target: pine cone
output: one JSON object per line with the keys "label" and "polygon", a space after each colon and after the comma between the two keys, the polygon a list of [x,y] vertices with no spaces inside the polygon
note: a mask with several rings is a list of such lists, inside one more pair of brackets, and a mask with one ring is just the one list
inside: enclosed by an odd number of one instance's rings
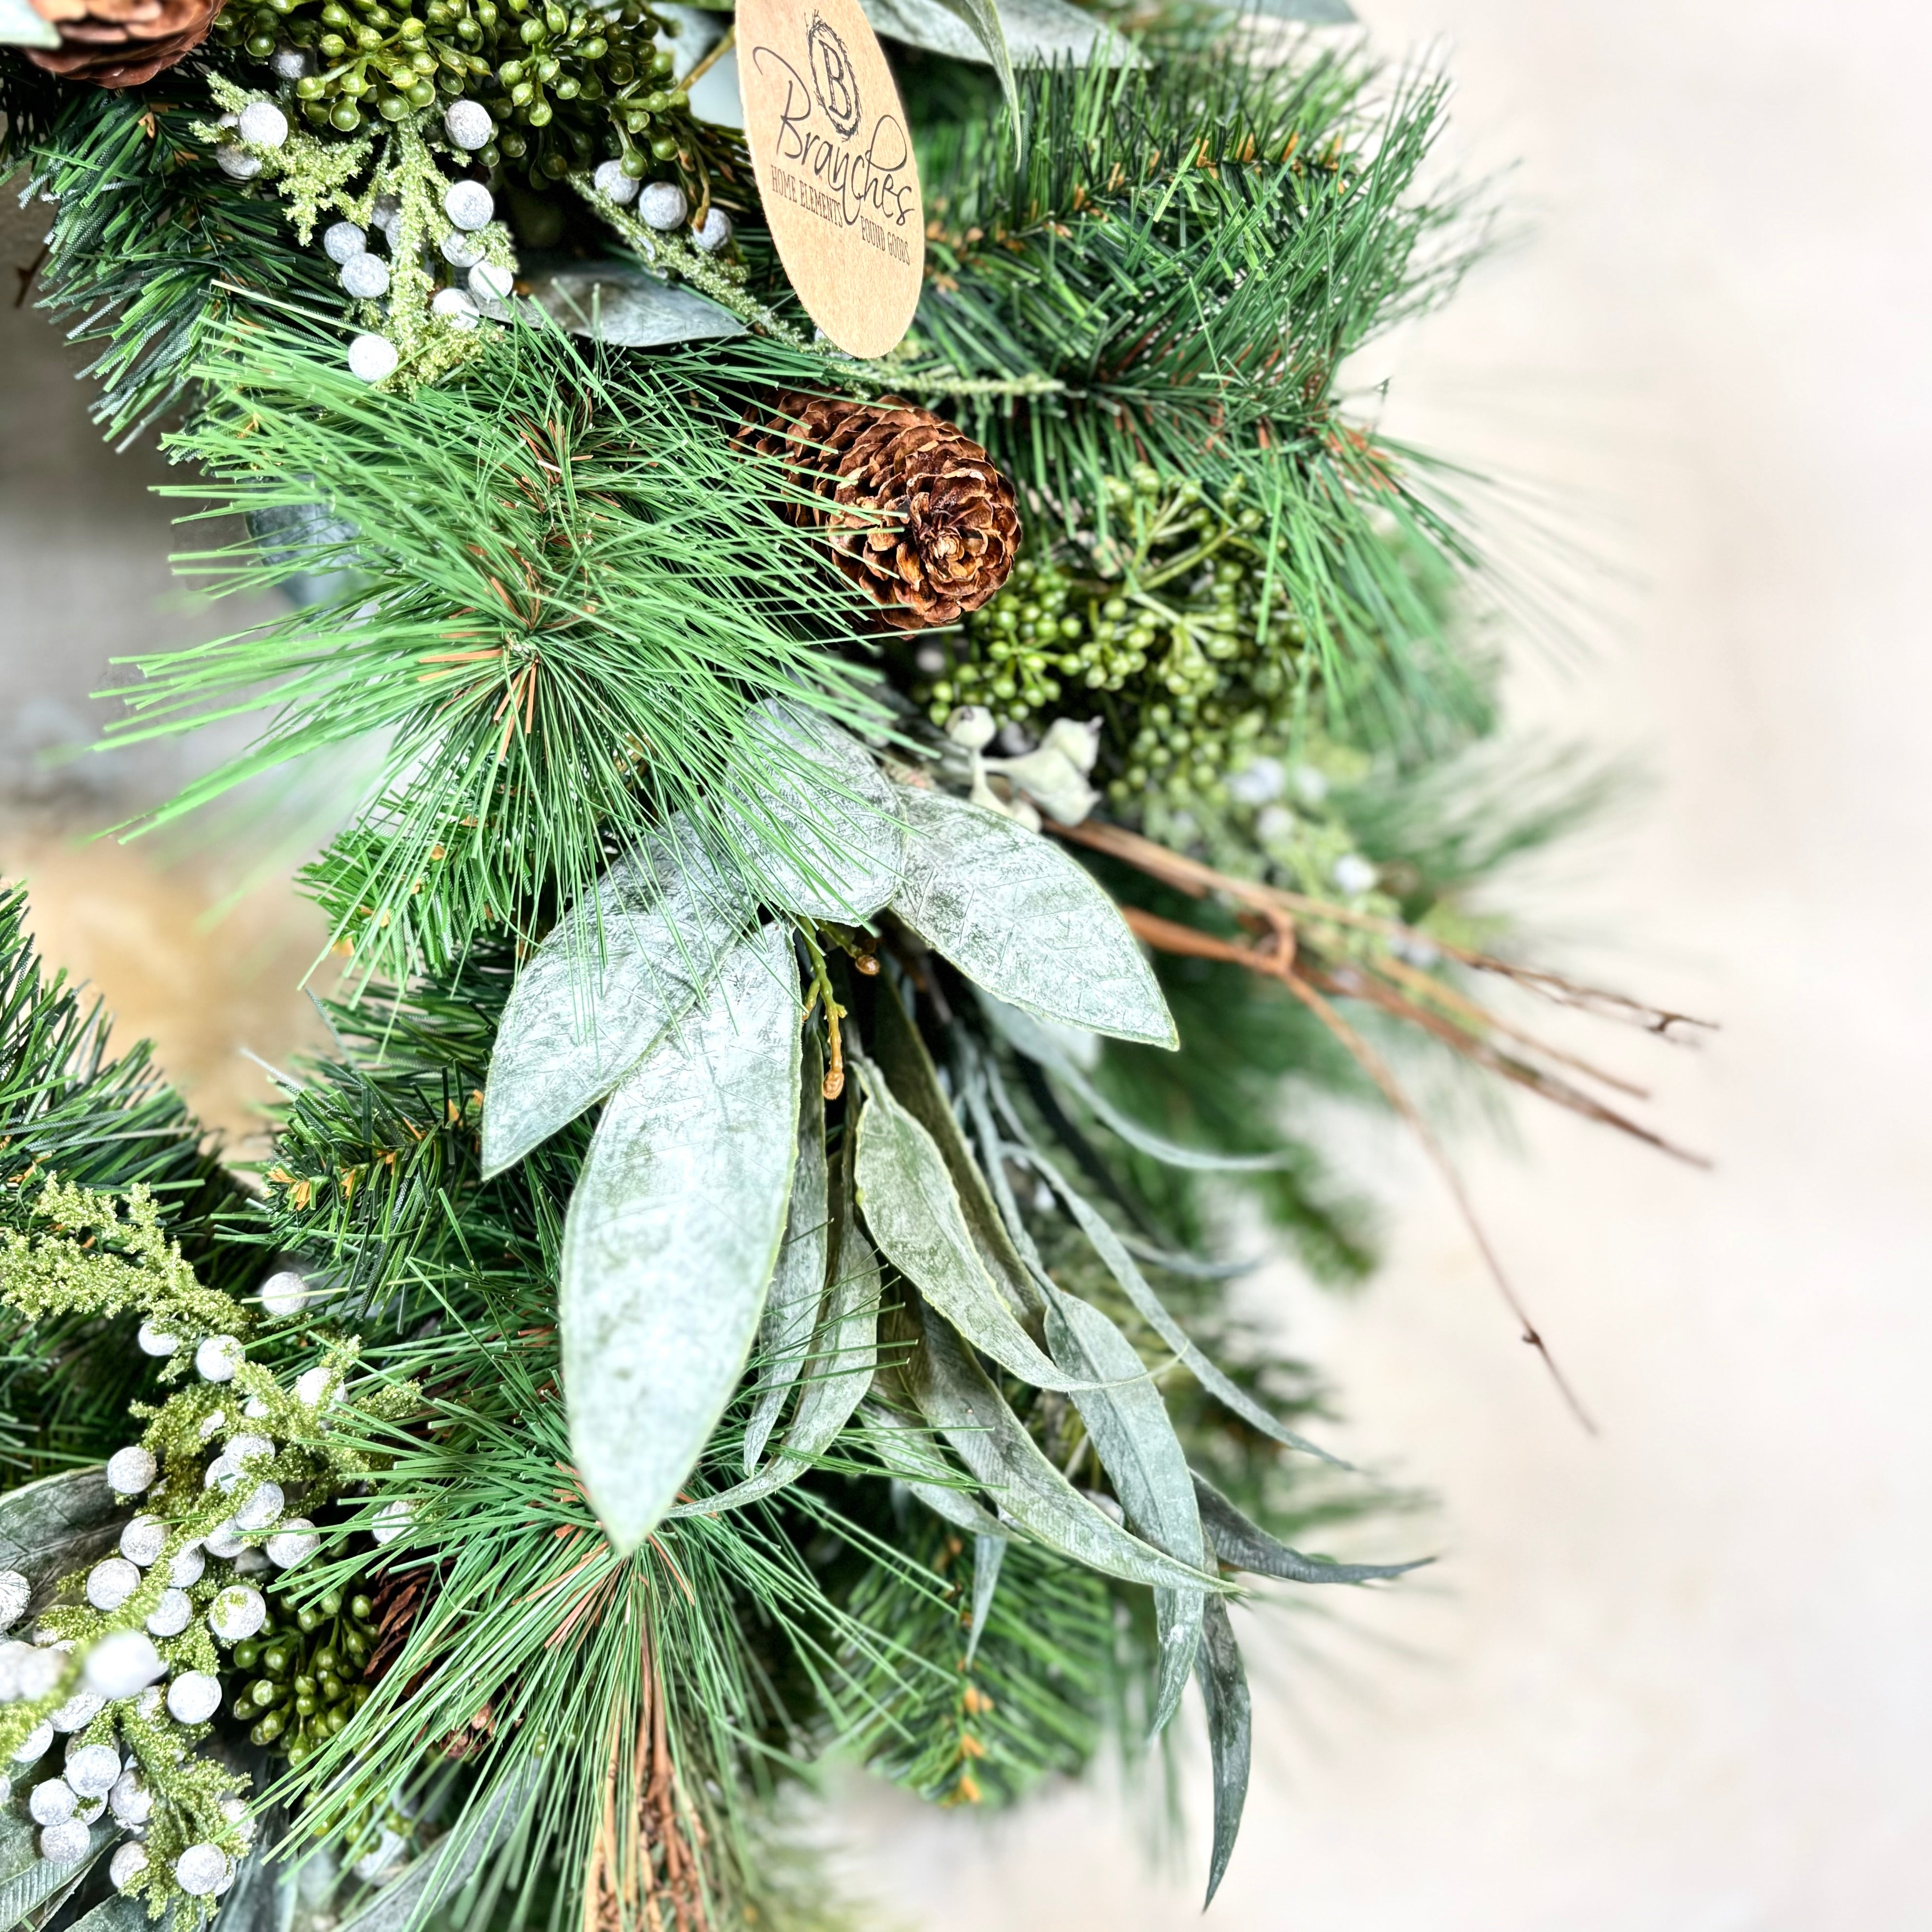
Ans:
{"label": "pine cone", "polygon": [[824,532],[838,568],[874,599],[886,624],[908,631],[949,624],[986,604],[1005,583],[1018,554],[1022,533],[1013,488],[978,445],[933,413],[890,396],[874,404],[791,394],[779,399],[769,418],[745,424],[740,444],[784,460],[815,502],[784,506],[794,522]]}
{"label": "pine cone", "polygon": [[62,44],[56,50],[26,50],[36,65],[64,77],[116,89],[144,84],[202,44],[220,9],[224,0],[29,0],[39,16],[58,29]]}

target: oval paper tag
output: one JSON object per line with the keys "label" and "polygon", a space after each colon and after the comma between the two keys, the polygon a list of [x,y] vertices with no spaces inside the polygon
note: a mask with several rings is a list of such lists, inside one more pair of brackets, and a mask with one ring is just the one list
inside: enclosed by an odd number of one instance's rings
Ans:
{"label": "oval paper tag", "polygon": [[856,0],[738,0],[737,54],[745,128],[764,211],[786,273],[808,313],[832,343],[854,356],[876,357],[897,346],[911,323],[922,282],[924,219],[920,182],[902,104],[884,53]]}

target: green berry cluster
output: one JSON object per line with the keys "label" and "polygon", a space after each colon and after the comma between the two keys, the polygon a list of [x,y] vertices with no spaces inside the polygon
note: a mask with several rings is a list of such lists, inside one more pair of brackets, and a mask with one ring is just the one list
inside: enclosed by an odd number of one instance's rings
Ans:
{"label": "green berry cluster", "polygon": [[956,704],[985,705],[1004,723],[1102,715],[1108,794],[1118,802],[1157,790],[1176,799],[1218,794],[1229,767],[1284,722],[1295,703],[1306,631],[1267,568],[1265,520],[1238,478],[1215,500],[1191,480],[1169,484],[1148,467],[1103,482],[1102,535],[1019,562],[1000,593],[965,622],[950,649],[929,640],[917,693],[937,723]]}
{"label": "green berry cluster", "polygon": [[376,1642],[371,1600],[366,1594],[331,1590],[310,1608],[274,1612],[255,1637],[236,1645],[232,1655],[237,1671],[256,1673],[244,1686],[231,1709],[236,1720],[248,1725],[250,1740],[298,1765],[343,1728],[370,1693],[360,1675]]}
{"label": "green berry cluster", "polygon": [[257,4],[226,8],[212,30],[216,44],[274,66],[281,76],[301,67],[292,91],[310,124],[352,134],[374,115],[391,122],[462,97],[479,101],[496,121],[498,134],[476,158],[492,169],[506,163],[538,189],[612,158],[636,179],[664,170],[689,143],[688,96],[673,82],[676,57],[657,38],[664,23],[638,0],[609,8],[545,0],[257,0]]}

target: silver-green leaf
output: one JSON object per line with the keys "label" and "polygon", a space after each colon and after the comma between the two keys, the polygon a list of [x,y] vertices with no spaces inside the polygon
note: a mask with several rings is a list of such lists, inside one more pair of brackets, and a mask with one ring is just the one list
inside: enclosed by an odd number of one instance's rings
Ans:
{"label": "silver-green leaf", "polygon": [[733,338],[746,333],[746,326],[729,311],[680,283],[670,282],[640,265],[604,260],[585,265],[572,264],[541,272],[533,280],[530,298],[553,319],[578,336],[628,347],[649,347],[697,340]]}
{"label": "silver-green leaf", "polygon": [[1197,1472],[1192,1478],[1200,1516],[1214,1555],[1222,1563],[1254,1574],[1306,1584],[1360,1584],[1394,1578],[1434,1562],[1432,1557],[1394,1564],[1343,1564],[1306,1556],[1282,1544],[1255,1523]]}
{"label": "silver-green leaf", "polygon": [[619,1554],[629,1554],[669,1508],[729,1400],[748,1354],[784,1232],[793,1172],[800,1073],[798,986],[789,932],[771,925],[737,945],[690,1016],[640,1061],[606,1106],[566,1215],[560,1303],[563,1375],[573,1451],[590,1502]]}
{"label": "silver-green leaf", "polygon": [[904,880],[892,902],[892,910],[924,941],[986,991],[1027,1012],[1105,1034],[1172,1048],[1179,1036],[1155,976],[1118,908],[1089,874],[1054,842],[1005,816],[941,791],[907,788],[899,794],[908,828]]}
{"label": "silver-green leaf", "polygon": [[1197,1564],[1184,1563],[1134,1535],[1079,1493],[1047,1457],[964,1345],[935,1310],[922,1308],[922,1340],[902,1367],[902,1376],[921,1412],[1006,1515],[1048,1547],[1103,1574],[1132,1582],[1189,1589],[1223,1588]]}
{"label": "silver-green leaf", "polygon": [[94,1465],[41,1479],[0,1496],[0,1570],[17,1570],[38,1586],[50,1580],[48,1572],[81,1568],[113,1545],[126,1515],[108,1484],[104,1466]]}
{"label": "silver-green leaf", "polygon": [[423,1924],[437,1906],[464,1888],[487,1856],[523,1822],[538,1783],[538,1774],[527,1766],[502,1774],[494,1792],[472,1812],[466,1812],[434,1847],[406,1866],[362,1909],[341,1924],[338,1932],[400,1932]]}
{"label": "silver-green leaf", "polygon": [[868,1402],[862,1406],[865,1444],[915,1498],[945,1521],[977,1536],[1006,1536],[1011,1533],[969,1490],[945,1479],[952,1474],[922,1429],[881,1403]]}
{"label": "silver-green leaf", "polygon": [[110,1821],[95,1825],[89,1832],[88,1849],[79,1860],[62,1865],[39,1858],[0,1884],[0,1932],[14,1932],[14,1928],[32,1920],[38,1910],[55,1898],[71,1892],[98,1858],[123,1835],[119,1827]]}
{"label": "silver-green leaf", "polygon": [[680,819],[613,863],[592,896],[573,906],[532,956],[516,979],[493,1048],[483,1106],[482,1164],[486,1179],[514,1164],[533,1148],[609,1094],[692,1006],[751,920],[752,904],[741,886],[717,867],[689,825]]}
{"label": "silver-green leaf", "polygon": [[998,1583],[1008,1544],[1006,1538],[981,1534],[974,1538],[974,1573],[970,1626],[964,1661],[967,1670],[970,1670],[983,1636],[996,1595]]}
{"label": "silver-green leaf", "polygon": [[1210,1874],[1203,1907],[1211,1903],[1227,1868],[1238,1833],[1249,1781],[1252,1745],[1251,1702],[1243,1662],[1226,1604],[1217,1598],[1208,1603],[1196,1669],[1206,1705],[1212,1768],[1214,1820]]}
{"label": "silver-green leaf", "polygon": [[[996,0],[1001,38],[1012,64],[1139,65],[1142,59],[1130,41],[1094,16],[1064,0]],[[999,65],[981,26],[954,0],[860,0],[875,32],[922,49],[977,64]]]}

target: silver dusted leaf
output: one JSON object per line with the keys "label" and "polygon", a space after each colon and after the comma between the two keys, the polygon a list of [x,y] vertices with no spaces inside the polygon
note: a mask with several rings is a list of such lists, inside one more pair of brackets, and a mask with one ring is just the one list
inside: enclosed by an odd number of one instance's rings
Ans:
{"label": "silver dusted leaf", "polygon": [[70,1570],[82,1568],[114,1548],[126,1514],[108,1483],[104,1466],[94,1465],[41,1479],[0,1496],[0,1570],[15,1570],[26,1576],[38,1590]]}
{"label": "silver dusted leaf", "polygon": [[1210,1875],[1203,1908],[1211,1902],[1226,1872],[1238,1833],[1249,1781],[1252,1744],[1251,1702],[1245,1670],[1225,1603],[1215,1598],[1207,1604],[1196,1669],[1206,1705],[1212,1766],[1214,1821]]}
{"label": "silver dusted leaf", "polygon": [[798,705],[767,699],[749,708],[720,806],[721,824],[749,876],[759,879],[771,904],[788,913],[850,924],[868,919],[890,900],[902,876],[905,839],[898,788],[885,779],[865,746],[835,724]]}
{"label": "silver dusted leaf", "polygon": [[1039,1388],[1066,1390],[1074,1385],[1026,1333],[976,1252],[958,1196],[933,1138],[897,1101],[876,1066],[855,1060],[866,1097],[858,1126],[855,1176],[858,1204],[868,1229],[886,1258],[919,1288],[931,1305],[971,1342],[1016,1376]]}
{"label": "silver dusted leaf", "polygon": [[1392,1579],[1434,1562],[1432,1557],[1394,1564],[1343,1564],[1307,1556],[1280,1542],[1250,1520],[1202,1476],[1196,1472],[1192,1479],[1202,1522],[1214,1554],[1221,1562],[1252,1573],[1302,1583],[1353,1585]]}
{"label": "silver dusted leaf", "polygon": [[515,981],[494,1046],[484,1100],[482,1160],[485,1178],[502,1172],[598,1100],[604,1099],[697,999],[752,918],[752,904],[740,885],[714,862],[688,824],[679,818],[612,864],[591,896],[573,905],[526,962]]}
{"label": "silver dusted leaf", "polygon": [[782,1241],[792,1180],[799,1101],[799,989],[789,932],[770,925],[735,947],[696,1006],[635,1067],[606,1106],[566,1215],[559,1298],[564,1386],[577,1469],[614,1549],[628,1555],[665,1514],[729,1400],[749,1352]]}
{"label": "silver dusted leaf", "polygon": [[[1094,16],[1062,0],[996,0],[995,10],[1012,64],[1138,66],[1142,58],[1127,40]],[[970,23],[964,9],[933,0],[860,0],[874,32],[923,50],[981,64],[998,64],[981,29]]]}
{"label": "silver dusted leaf", "polygon": [[553,319],[574,334],[627,347],[652,347],[696,340],[728,338],[746,333],[746,325],[724,308],[681,284],[669,282],[639,265],[614,261],[560,267],[538,274],[532,280],[530,298]]}
{"label": "silver dusted leaf", "polygon": [[110,1816],[88,1829],[87,1848],[77,1859],[61,1864],[39,1858],[0,1882],[0,1932],[11,1932],[24,1921],[44,1922],[75,1890],[100,1858],[124,1835]]}
{"label": "silver dusted leaf", "polygon": [[489,1853],[497,1848],[524,1819],[541,1783],[538,1771],[527,1765],[501,1774],[489,1796],[467,1808],[450,1829],[386,1883],[371,1902],[340,1924],[339,1932],[401,1932],[426,1922],[438,1905],[465,1887]]}
{"label": "silver dusted leaf", "polygon": [[974,1574],[970,1628],[964,1660],[965,1669],[970,1670],[985,1632],[997,1591],[998,1583],[1008,1544],[1006,1538],[982,1534],[975,1536],[974,1552]]}
{"label": "silver dusted leaf", "polygon": [[[1064,1291],[1050,1303],[1047,1318],[1049,1343],[1060,1365],[1094,1386],[1072,1397],[1130,1525],[1146,1540],[1195,1569],[1210,1568],[1191,1473],[1164,1401],[1129,1340],[1102,1312]],[[1176,1711],[1192,1669],[1201,1638],[1204,1594],[1202,1588],[1162,1588],[1154,1592],[1160,1649],[1159,1685],[1151,1730],[1156,1736]]]}
{"label": "silver dusted leaf", "polygon": [[1264,15],[1309,26],[1346,26],[1354,22],[1358,18],[1347,0],[1240,0],[1238,7],[1231,7],[1231,11]]}
{"label": "silver dusted leaf", "polygon": [[814,1033],[807,1034],[801,1072],[797,1146],[787,1229],[760,1323],[758,1352],[762,1359],[742,1448],[746,1476],[752,1477],[801,1366],[825,1287],[828,1240],[828,1174],[825,1148],[823,1057]]}
{"label": "silver dusted leaf", "polygon": [[904,878],[892,909],[923,940],[986,990],[1027,1012],[1100,1033],[1172,1048],[1179,1036],[1155,977],[1118,910],[1090,876],[1049,837],[1030,831],[1010,818],[940,791],[907,788],[900,794],[908,831]]}
{"label": "silver dusted leaf", "polygon": [[27,0],[0,0],[0,45],[26,46],[56,49],[62,44],[58,28],[40,15]]}
{"label": "silver dusted leaf", "polygon": [[1224,1587],[1197,1564],[1185,1564],[1132,1534],[1075,1489],[1045,1454],[958,1337],[932,1308],[921,1310],[922,1339],[902,1366],[902,1378],[926,1420],[942,1435],[963,1464],[998,1503],[1003,1512],[1042,1543],[1087,1567],[1126,1581],[1161,1587],[1218,1590]]}
{"label": "silver dusted leaf", "polygon": [[918,1500],[943,1520],[977,1537],[1010,1537],[1011,1533],[969,1490],[945,1480],[952,1473],[923,1429],[882,1404],[868,1402],[862,1408],[867,1446]]}

